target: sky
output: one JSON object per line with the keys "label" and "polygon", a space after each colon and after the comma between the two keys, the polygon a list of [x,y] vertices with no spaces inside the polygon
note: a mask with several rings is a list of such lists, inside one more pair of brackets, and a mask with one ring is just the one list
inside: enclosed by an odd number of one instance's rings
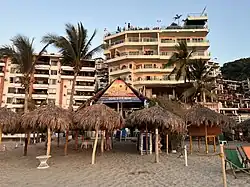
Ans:
{"label": "sky", "polygon": [[[68,1],[58,0],[0,0],[0,6],[1,12],[0,21],[1,25],[0,30],[0,45],[10,44],[10,39],[17,34],[23,34],[29,37],[35,37],[35,48],[37,52],[44,46],[40,43],[42,36],[48,33],[55,33],[60,35],[64,35],[65,24],[68,23],[76,24],[81,21],[88,30],[90,36],[95,29],[97,29],[97,34],[93,43],[93,47],[102,43],[105,28],[111,32],[116,30],[117,26],[124,26],[125,22],[129,22],[134,26],[139,26],[143,27],[150,26],[158,26],[157,20],[161,20],[161,26],[169,26],[173,21],[173,17],[177,14],[182,14],[184,19],[189,13],[201,13],[205,6],[208,17],[208,25],[210,29],[208,36],[211,45],[210,50],[213,59],[217,59],[220,64],[237,59],[245,57],[250,57],[250,25],[249,21],[250,15],[250,0],[155,0],[128,0],[124,1],[116,0],[72,0]],[[50,47],[47,52],[56,52],[56,49]]]}

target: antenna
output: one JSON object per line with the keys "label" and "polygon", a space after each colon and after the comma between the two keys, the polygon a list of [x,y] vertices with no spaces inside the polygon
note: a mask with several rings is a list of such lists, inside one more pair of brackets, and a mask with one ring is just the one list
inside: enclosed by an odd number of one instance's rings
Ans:
{"label": "antenna", "polygon": [[201,17],[203,15],[206,10],[206,6],[205,6],[201,14]]}

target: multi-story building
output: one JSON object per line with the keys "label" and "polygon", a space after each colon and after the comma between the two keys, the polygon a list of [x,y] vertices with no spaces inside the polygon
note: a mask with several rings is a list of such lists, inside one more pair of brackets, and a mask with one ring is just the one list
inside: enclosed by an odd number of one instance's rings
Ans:
{"label": "multi-story building", "polygon": [[[73,78],[73,67],[61,65],[60,60],[60,55],[54,54],[48,54],[44,53],[35,66],[34,83],[32,86],[32,96],[33,104],[37,106],[49,102],[53,102],[58,105],[64,108],[68,108],[71,91],[71,89]],[[0,74],[0,94],[1,106],[6,106],[14,111],[19,112],[23,112],[24,96],[25,96],[23,87],[21,84],[21,79],[23,75],[18,71],[17,64],[13,64],[9,59],[5,59],[5,61],[0,63],[0,65],[2,68]],[[74,101],[74,107],[75,109],[94,94],[95,84],[95,63],[94,59],[89,61],[84,61],[82,69],[77,77],[75,90]]]}
{"label": "multi-story building", "polygon": [[107,46],[103,53],[106,57],[106,62],[109,66],[109,82],[118,77],[122,78],[133,85],[136,88],[140,90],[145,90],[145,94],[149,97],[153,95],[157,95],[163,91],[166,91],[168,86],[184,82],[183,79],[176,82],[174,74],[169,80],[168,76],[175,66],[167,66],[168,62],[173,53],[178,42],[182,41],[186,41],[189,50],[196,49],[191,58],[194,59],[200,59],[207,61],[211,58],[208,49],[210,45],[206,37],[209,31],[206,23],[208,19],[207,14],[197,16],[193,15],[189,15],[184,22],[184,25],[172,24],[167,27],[144,28],[134,27],[129,24],[127,28],[119,29],[114,33],[107,33],[104,38],[104,42]]}
{"label": "multi-story building", "polygon": [[106,63],[105,62],[103,58],[94,59],[96,60],[96,82],[97,90],[103,89],[104,88],[108,85],[109,81],[109,75],[108,64]]}

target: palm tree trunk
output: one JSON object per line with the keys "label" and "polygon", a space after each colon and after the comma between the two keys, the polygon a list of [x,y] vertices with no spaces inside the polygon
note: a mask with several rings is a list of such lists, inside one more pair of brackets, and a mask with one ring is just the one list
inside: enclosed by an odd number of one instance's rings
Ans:
{"label": "palm tree trunk", "polygon": [[29,87],[25,88],[25,93],[24,106],[24,113],[27,113],[28,111],[28,106],[29,92],[29,88],[27,88]]}
{"label": "palm tree trunk", "polygon": [[51,136],[50,127],[48,127],[47,130],[47,135],[48,133],[47,139],[48,137],[47,142],[47,156],[51,155],[50,154],[51,146]]}
{"label": "palm tree trunk", "polygon": [[92,155],[92,164],[95,164],[96,151],[98,139],[98,130],[96,130],[95,138],[93,150]]}
{"label": "palm tree trunk", "polygon": [[76,130],[75,137],[75,149],[78,150],[78,130]]}
{"label": "palm tree trunk", "polygon": [[202,92],[203,96],[203,103],[206,103],[206,97],[205,92]]}
{"label": "palm tree trunk", "polygon": [[72,85],[70,99],[69,106],[69,110],[72,111],[73,111],[73,100],[75,89],[76,80],[78,72],[79,71],[75,71],[74,74],[73,82]]}
{"label": "palm tree trunk", "polygon": [[104,150],[104,144],[105,134],[105,130],[103,130],[101,134],[102,134],[101,139],[101,154],[103,154]]}

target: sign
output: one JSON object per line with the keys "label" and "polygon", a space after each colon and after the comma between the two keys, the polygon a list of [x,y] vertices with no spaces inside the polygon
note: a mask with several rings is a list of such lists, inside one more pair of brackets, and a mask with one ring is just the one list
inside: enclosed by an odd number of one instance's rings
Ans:
{"label": "sign", "polygon": [[124,81],[120,80],[115,80],[110,86],[104,93],[99,100],[99,101],[108,102],[141,102],[141,101],[130,88],[126,85]]}

